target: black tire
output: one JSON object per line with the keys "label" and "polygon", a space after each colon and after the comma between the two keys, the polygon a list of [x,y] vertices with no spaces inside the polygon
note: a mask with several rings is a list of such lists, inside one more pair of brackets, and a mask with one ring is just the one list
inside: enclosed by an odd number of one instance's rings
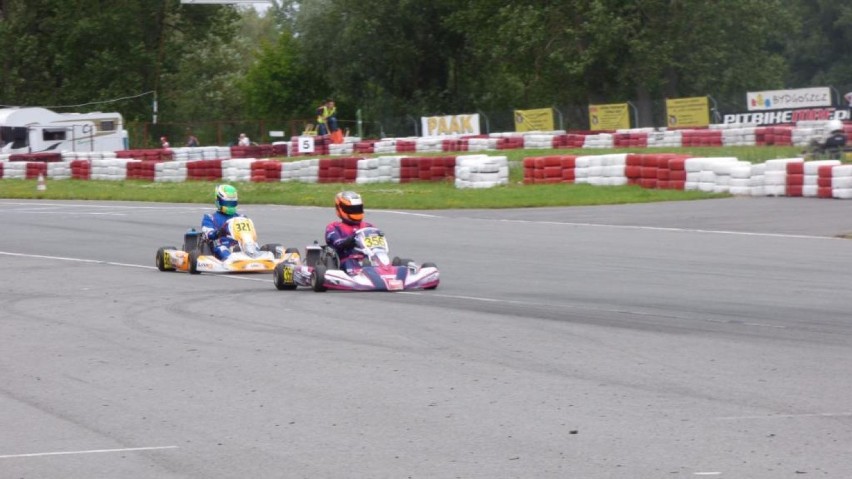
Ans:
{"label": "black tire", "polygon": [[316,292],[324,292],[328,289],[324,285],[326,268],[322,265],[317,265],[313,271],[311,275],[311,283],[312,289]]}
{"label": "black tire", "polygon": [[401,260],[398,256],[394,256],[392,260],[392,266],[399,266],[402,264]]}
{"label": "black tire", "polygon": [[170,246],[165,246],[158,249],[155,258],[155,263],[159,271],[163,272],[166,271],[175,271],[171,264],[166,264],[165,259],[165,250],[173,250],[177,248]]}
{"label": "black tire", "polygon": [[189,253],[189,257],[188,259],[189,263],[188,272],[191,274],[200,274],[197,268],[197,262],[199,254],[197,250]]}
{"label": "black tire", "polygon": [[319,264],[323,265],[327,270],[330,269],[335,270],[340,269],[339,259],[337,254],[335,250],[327,246],[322,252],[320,256]]}
{"label": "black tire", "polygon": [[285,282],[284,277],[284,269],[290,266],[292,266],[285,263],[278,263],[273,270],[273,280],[274,284],[278,290],[294,290],[297,286],[293,283],[289,283]]}
{"label": "black tire", "polygon": [[270,243],[272,244],[265,244],[260,247],[260,251],[268,251],[273,252],[274,258],[278,259],[282,257],[282,254],[279,252],[282,247],[280,244]]}

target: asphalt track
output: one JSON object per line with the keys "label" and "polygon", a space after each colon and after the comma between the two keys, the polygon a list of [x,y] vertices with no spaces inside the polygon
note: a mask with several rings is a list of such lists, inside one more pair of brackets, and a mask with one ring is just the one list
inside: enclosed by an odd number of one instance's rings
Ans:
{"label": "asphalt track", "polygon": [[[834,237],[852,232],[852,202],[796,198],[744,198],[664,204],[571,208],[407,212],[368,211],[368,218],[386,232],[393,253],[439,264],[443,281],[436,291],[386,294],[275,290],[269,276],[222,276],[161,273],[152,266],[157,246],[180,245],[183,231],[211,207],[200,205],[0,200],[0,478],[630,478],[852,478],[852,295],[852,241]],[[242,209],[255,220],[262,241],[301,247],[320,237],[333,209],[249,205]]]}

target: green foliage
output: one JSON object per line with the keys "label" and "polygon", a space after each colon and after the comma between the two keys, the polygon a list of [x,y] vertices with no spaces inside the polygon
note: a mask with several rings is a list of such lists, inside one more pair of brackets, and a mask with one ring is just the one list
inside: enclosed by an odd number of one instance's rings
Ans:
{"label": "green foliage", "polygon": [[246,108],[251,116],[258,118],[286,120],[296,118],[311,119],[316,105],[315,98],[321,98],[328,93],[328,88],[324,86],[323,77],[308,67],[300,50],[300,44],[289,32],[283,31],[275,44],[262,44],[257,55],[257,61],[250,67],[242,84],[246,97]]}
{"label": "green foliage", "polygon": [[341,119],[353,119],[359,108],[368,123],[386,118],[478,111],[493,111],[633,100],[645,105],[663,98],[711,95],[730,110],[741,110],[745,91],[829,85],[852,90],[852,3],[824,0],[648,0],[637,1],[605,0],[550,1],[446,0],[275,0],[264,17],[248,7],[180,4],[179,0],[114,0],[107,2],[76,0],[1,0],[0,11],[0,104],[49,106],[85,104],[127,97],[134,99],[73,109],[118,109],[128,121],[151,119],[154,90],[158,93],[160,122],[190,122],[253,119],[281,120],[310,118],[319,99],[334,95]]}

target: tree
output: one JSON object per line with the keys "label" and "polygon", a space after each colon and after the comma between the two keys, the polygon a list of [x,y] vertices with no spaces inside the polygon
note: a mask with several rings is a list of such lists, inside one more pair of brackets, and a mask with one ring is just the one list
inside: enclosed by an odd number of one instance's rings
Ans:
{"label": "tree", "polygon": [[[238,17],[232,8],[220,6],[181,6],[177,0],[115,0],[108,2],[32,0],[3,0],[3,20],[0,24],[0,61],[4,66],[0,76],[0,104],[49,106],[83,104],[134,96],[135,100],[111,104],[129,120],[150,118],[152,97],[144,94],[161,88],[160,79],[178,70],[184,53],[195,50],[201,39],[216,37],[225,39],[234,32],[228,28]],[[103,103],[86,108],[104,109]],[[168,106],[171,97],[165,95],[164,106]]]}
{"label": "tree", "polygon": [[246,109],[254,116],[259,118],[283,120],[297,118],[311,118],[316,104],[316,99],[328,94],[323,78],[307,65],[301,52],[299,44],[292,35],[285,31],[281,33],[276,44],[262,44],[255,64],[250,67],[243,82],[243,89],[247,100]]}

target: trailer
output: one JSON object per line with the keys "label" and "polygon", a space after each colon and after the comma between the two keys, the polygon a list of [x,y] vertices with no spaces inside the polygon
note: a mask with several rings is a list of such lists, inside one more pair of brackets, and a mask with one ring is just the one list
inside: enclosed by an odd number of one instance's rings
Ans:
{"label": "trailer", "polygon": [[121,114],[113,112],[67,113],[60,113],[39,107],[0,108],[0,153],[8,154],[69,151],[80,152],[125,150],[129,148],[127,131],[125,130]]}

